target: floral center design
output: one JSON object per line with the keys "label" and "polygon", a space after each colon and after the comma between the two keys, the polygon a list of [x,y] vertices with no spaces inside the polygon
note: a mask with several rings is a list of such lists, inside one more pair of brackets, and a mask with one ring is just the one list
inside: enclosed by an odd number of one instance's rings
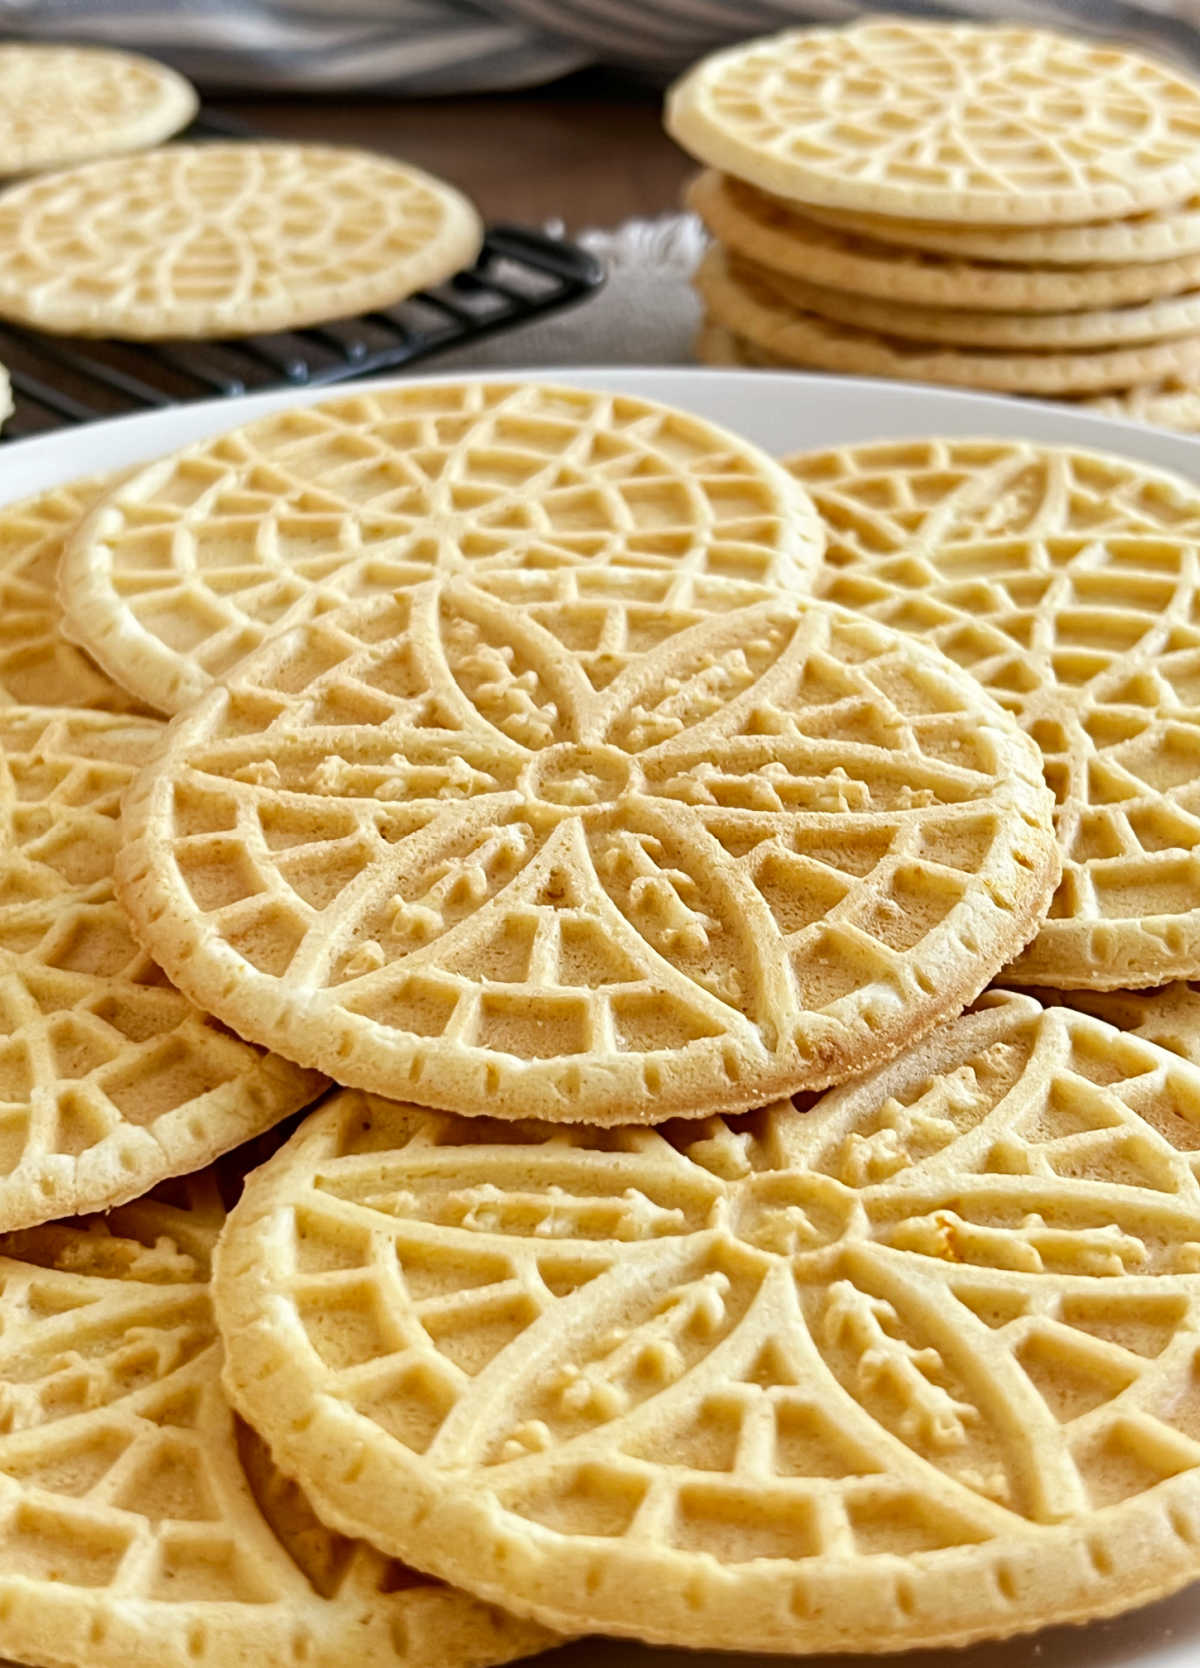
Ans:
{"label": "floral center design", "polygon": [[[998,964],[1037,888],[1049,888],[1050,804],[1033,748],[967,677],[917,654],[895,634],[783,594],[725,614],[631,603],[625,580],[514,604],[471,582],[439,580],[338,615],[336,644],[319,624],[321,669],[275,722],[189,736],[209,799],[201,829],[190,806],[178,823],[186,914],[201,910],[267,992],[290,969],[309,968],[326,1015],[379,1042],[400,1076],[363,1065],[376,1092],[411,1091],[462,1107],[464,1071],[479,1085],[479,1112],[624,1123],[700,1111],[710,1101],[748,1107],[891,1046],[889,1026],[911,1031],[909,962],[930,959],[930,1005],[952,1001],[956,977],[979,982],[981,959]],[[228,829],[250,825],[232,801],[252,799],[262,842],[229,884]],[[289,675],[265,644],[254,672],[256,692]],[[358,1069],[339,1056],[339,1080]]]}
{"label": "floral center design", "polygon": [[534,821],[556,821],[566,816],[593,817],[629,791],[635,772],[634,761],[614,746],[581,746],[569,742],[551,746],[535,756],[522,774],[520,786],[528,798],[527,813]]}
{"label": "floral center design", "polygon": [[848,1239],[858,1208],[855,1194],[833,1178],[814,1172],[771,1172],[748,1181],[739,1189],[734,1208],[734,1227],[738,1238],[759,1250],[788,1257],[815,1253]]}

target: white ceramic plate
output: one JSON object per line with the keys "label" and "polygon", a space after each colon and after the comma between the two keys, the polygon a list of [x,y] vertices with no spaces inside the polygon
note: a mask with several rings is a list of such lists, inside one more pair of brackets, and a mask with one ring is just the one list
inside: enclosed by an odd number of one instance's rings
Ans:
{"label": "white ceramic plate", "polygon": [[[776,453],[877,439],[929,435],[1026,438],[1049,443],[1074,443],[1128,455],[1200,479],[1200,440],[1039,402],[961,393],[912,385],[800,374],[668,368],[556,368],[489,375],[487,381],[546,380],[628,392],[674,404],[729,426]],[[113,420],[0,447],[0,504],[75,477],[144,461],[288,404],[307,404],[354,390],[344,388],[297,390],[192,404]],[[457,381],[464,373],[421,380]]]}
{"label": "white ceramic plate", "polygon": [[[1024,438],[1053,443],[1073,443],[1138,458],[1200,481],[1200,441],[1046,404],[857,379],[731,371],[607,368],[522,372],[519,377],[619,390],[671,403],[727,425],[776,453],[870,440],[934,434]],[[899,1668],[1200,1668],[1200,1584],[1176,1598],[1116,1620],[1081,1629],[1058,1629],[1008,1644],[876,1658],[840,1656],[805,1659],[806,1668],[866,1668],[874,1662]],[[312,403],[339,390],[317,389],[209,402],[117,419],[0,448],[0,504],[75,477],[140,462],[290,403]],[[601,1641],[585,1641],[541,1659],[546,1668],[767,1668],[781,1659],[667,1651]],[[490,380],[517,380],[511,373]]]}

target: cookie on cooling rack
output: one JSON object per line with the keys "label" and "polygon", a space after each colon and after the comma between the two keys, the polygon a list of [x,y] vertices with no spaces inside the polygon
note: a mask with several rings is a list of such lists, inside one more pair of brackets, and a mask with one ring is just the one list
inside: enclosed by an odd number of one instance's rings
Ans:
{"label": "cookie on cooling rack", "polygon": [[190,84],[167,65],[137,54],[90,46],[8,42],[0,46],[0,175],[8,176],[61,168],[90,159],[154,146],[188,124],[197,111],[198,99]]}
{"label": "cookie on cooling rack", "polygon": [[482,242],[482,226],[474,207],[451,186],[409,165],[361,150],[278,141],[178,143],[138,154],[92,162],[31,179],[6,191],[0,203],[0,317],[47,332],[144,340],[240,336],[290,329],[389,306],[472,265]]}

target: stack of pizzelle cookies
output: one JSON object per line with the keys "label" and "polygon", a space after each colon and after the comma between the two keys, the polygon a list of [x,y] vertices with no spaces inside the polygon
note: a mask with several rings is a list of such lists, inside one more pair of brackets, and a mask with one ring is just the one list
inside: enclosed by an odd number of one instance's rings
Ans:
{"label": "stack of pizzelle cookies", "polygon": [[[199,103],[191,86],[167,66],[135,54],[88,47],[11,44],[0,46],[0,179],[16,180],[0,192],[0,319],[53,334],[137,340],[217,338],[296,329],[395,304],[473,264],[482,246],[483,226],[474,206],[449,184],[405,163],[359,149],[278,141],[161,142],[189,124]],[[13,410],[8,375],[0,365],[0,421]]]}
{"label": "stack of pizzelle cookies", "polygon": [[956,1644],[1111,1614],[1200,1579],[1200,997],[1200,808],[1196,796],[1200,491],[1122,458],[988,439],[884,443],[775,460],[707,421],[636,398],[547,385],[466,382],[373,389],[264,418],[113,478],[85,481],[0,513],[0,574],[19,624],[0,643],[0,867],[0,1653],[36,1665],[213,1664],[485,1668],[580,1634],[795,1655]]}
{"label": "stack of pizzelle cookies", "polygon": [[799,30],[746,43],[702,60],[670,91],[666,108],[667,130],[705,166],[686,196],[715,239],[695,278],[706,314],[697,354],[710,363],[808,367],[1098,403],[1111,413],[1186,429],[1200,426],[1200,86],[1176,71],[1110,44],[1020,27],[868,18],[844,28]]}

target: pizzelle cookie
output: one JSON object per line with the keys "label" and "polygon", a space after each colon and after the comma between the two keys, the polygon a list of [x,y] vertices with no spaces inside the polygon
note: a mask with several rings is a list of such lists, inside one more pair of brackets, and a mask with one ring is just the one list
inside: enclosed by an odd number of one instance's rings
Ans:
{"label": "pizzelle cookie", "polygon": [[214,1288],[231,1396],[329,1520],[550,1625],[708,1648],[812,1653],[949,1645],[1113,1613],[1170,1592],[1200,1575],[1200,1412],[1194,1342],[1200,1314],[1199,1072],[1172,1056],[1083,1015],[996,993],[885,1067],[797,1111],[786,1101],[743,1118],[602,1133],[461,1119],[348,1093],[333,1098],[251,1179],[218,1247]]}
{"label": "pizzelle cookie", "polygon": [[194,1169],[307,1104],[321,1091],[321,1079],[243,1043],[185,999],[137,946],[112,891],[120,795],[159,743],[163,726],[150,720],[66,709],[0,707],[0,1055],[0,1229],[22,1227],[80,1211],[105,1208],[143,1193],[161,1179]]}
{"label": "pizzelle cookie", "polygon": [[[1122,266],[1073,269],[954,259],[882,241],[866,234],[833,228],[808,218],[794,206],[711,169],[697,177],[687,189],[687,202],[725,249],[764,268],[853,296],[874,296],[903,304],[1023,312],[1069,312],[1082,309],[1107,309],[1143,303],[1200,287],[1200,251],[1164,260]],[[872,317],[851,312],[830,314],[878,328]],[[913,335],[896,321],[888,321],[898,333]]]}
{"label": "pizzelle cookie", "polygon": [[1034,267],[1122,267],[1160,260],[1178,260],[1200,253],[1200,195],[1193,195],[1185,202],[1111,220],[1096,220],[1084,225],[957,225],[941,220],[896,219],[893,215],[857,214],[853,208],[829,208],[819,203],[804,203],[804,215],[843,232],[852,232],[890,244],[900,244],[961,260],[995,260]]}
{"label": "pizzelle cookie", "polygon": [[[1036,938],[1004,975],[1005,981],[1065,988],[1145,987],[1200,973],[1199,806],[1195,793],[1200,734],[1196,716],[1200,694],[1200,551],[1188,507],[1194,491],[1180,482],[1173,511],[1182,517],[1176,532],[1153,533],[1154,506],[1170,504],[1158,477],[1139,493],[1136,465],[1128,465],[1129,487],[1105,505],[1087,491],[1079,520],[1062,490],[1071,455],[1050,458],[1044,478],[1060,487],[1038,508],[1035,471],[1031,506],[1008,499],[997,477],[995,520],[971,485],[929,476],[929,457],[915,447],[913,493],[893,480],[879,506],[855,509],[857,491],[869,505],[873,471],[900,473],[906,447],[847,449],[794,460],[802,479],[824,479],[832,502],[831,553],[820,588],[824,596],[937,645],[1011,710],[1043,753],[1045,773],[1057,800],[1056,826],[1064,860],[1063,880]],[[1098,481],[1122,470],[1116,460],[1100,460]]]}
{"label": "pizzelle cookie", "polygon": [[188,124],[199,104],[192,86],[167,65],[134,53],[82,46],[6,43],[0,47],[0,176],[60,168],[92,158],[153,146]]}
{"label": "pizzelle cookie", "polygon": [[1065,351],[954,348],[883,334],[802,311],[782,299],[777,289],[742,264],[734,272],[721,250],[715,247],[701,260],[694,283],[711,316],[734,334],[750,341],[756,348],[786,363],[833,371],[1024,394],[1066,395],[1126,389],[1174,375],[1200,374],[1200,334],[1132,347]]}
{"label": "pizzelle cookie", "polygon": [[845,612],[786,595],[717,617],[673,604],[670,578],[579,571],[436,583],[347,609],[270,639],[178,723],[124,800],[118,889],[137,933],[185,991],[239,1031],[352,1084],[474,1114],[623,1123],[749,1107],[786,1088],[823,1085],[888,1055],[967,1002],[1035,931],[1060,864],[1037,752],[976,683],[939,656]]}
{"label": "pizzelle cookie", "polygon": [[138,710],[138,702],[109,679],[91,659],[62,636],[62,616],[57,594],[57,571],[65,539],[91,507],[117,482],[116,474],[76,481],[0,508],[0,699],[27,705],[51,705],[114,711]]}
{"label": "pizzelle cookie", "polygon": [[639,398],[543,385],[465,382],[364,392],[277,413],[148,465],[121,484],[68,542],[60,574],[65,629],[124,687],[158,710],[176,713],[275,628],[359,595],[390,593],[439,571],[480,572],[490,567],[544,569],[616,564],[674,576],[679,599],[711,596],[714,608],[761,595],[764,587],[809,588],[825,540],[820,521],[799,485],[761,450],[703,419]]}
{"label": "pizzelle cookie", "polygon": [[0,1237],[0,1362],[5,1429],[0,1436],[0,1651],[21,1661],[71,1668],[221,1668],[251,1662],[262,1668],[342,1668],[351,1659],[365,1668],[485,1668],[552,1644],[545,1634],[322,1527],[299,1489],[279,1475],[260,1440],[235,1417],[220,1386],[222,1357],[209,1297],[209,1257],[225,1215],[217,1177],[207,1173],[101,1217],[50,1225]]}
{"label": "pizzelle cookie", "polygon": [[0,317],[50,332],[144,339],[231,336],[290,329],[393,304],[422,288],[442,281],[473,262],[481,244],[482,226],[472,205],[452,187],[406,164],[364,151],[277,141],[182,144],[84,165],[27,181],[5,192],[0,204]]}
{"label": "pizzelle cookie", "polygon": [[851,293],[735,258],[730,264],[731,274],[744,282],[767,288],[791,309],[905,340],[1025,352],[1032,349],[1070,351],[1079,349],[1163,343],[1178,337],[1194,337],[1200,328],[1200,295],[1195,292],[1164,297],[1138,306],[1074,310],[1066,312],[1008,312],[965,306],[918,306]]}
{"label": "pizzelle cookie", "polygon": [[1190,379],[1167,378],[1162,382],[1083,402],[1089,409],[1124,420],[1134,420],[1187,433],[1200,432],[1200,375]]}
{"label": "pizzelle cookie", "polygon": [[1200,87],[1165,68],[1118,48],[1037,30],[881,18],[838,29],[803,29],[743,43],[703,59],[670,90],[665,111],[666,129],[696,159],[786,199],[881,214],[988,225],[1054,225],[1119,216],[1176,204],[1193,193],[1200,178]]}
{"label": "pizzelle cookie", "polygon": [[960,260],[1070,267],[1123,266],[1184,258],[1200,253],[1200,195],[1193,195],[1183,204],[1088,224],[991,227],[875,215],[817,205],[804,205],[804,214],[826,225],[888,243],[924,249]]}
{"label": "pizzelle cookie", "polygon": [[693,351],[698,361],[707,365],[751,368],[789,373],[798,370],[796,366],[772,357],[769,353],[731,332],[711,318],[704,318],[694,340]]}
{"label": "pizzelle cookie", "polygon": [[694,357],[701,363],[714,366],[770,368],[770,362],[765,355],[757,355],[750,344],[744,342],[723,326],[705,317],[696,335],[693,346]]}
{"label": "pizzelle cookie", "polygon": [[1036,991],[1038,999],[1048,1003],[1061,1003],[1092,1015],[1122,1030],[1127,1031],[1200,1066],[1200,985],[1179,980],[1154,990],[1097,992],[1089,991],[1052,992]]}
{"label": "pizzelle cookie", "polygon": [[988,438],[930,437],[867,443],[790,456],[786,465],[804,484],[831,534],[825,569],[846,567],[918,548],[935,551],[938,546],[982,539],[1051,535],[1168,535],[1172,538],[1200,540],[1200,485],[1137,461],[1081,448]]}

